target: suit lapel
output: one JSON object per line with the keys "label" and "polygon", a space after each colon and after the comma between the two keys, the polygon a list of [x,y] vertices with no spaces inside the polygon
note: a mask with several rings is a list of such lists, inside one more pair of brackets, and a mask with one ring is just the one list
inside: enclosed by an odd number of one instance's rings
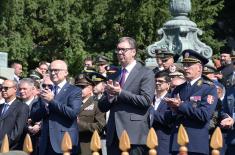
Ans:
{"label": "suit lapel", "polygon": [[59,100],[63,98],[64,98],[65,95],[68,90],[69,86],[69,85],[67,82],[61,89],[57,95],[56,94],[55,99]]}
{"label": "suit lapel", "polygon": [[0,116],[1,118],[2,109],[3,111],[4,104],[0,104]]}
{"label": "suit lapel", "polygon": [[33,104],[38,101],[38,98],[34,98],[30,104],[28,105],[30,110],[28,111],[30,112]]}
{"label": "suit lapel", "polygon": [[139,68],[141,67],[139,63],[137,61],[137,63],[134,67],[129,74],[129,75],[124,84],[124,87],[122,88],[127,89],[129,86],[129,84],[130,86],[133,81],[137,76],[139,72]]}
{"label": "suit lapel", "polygon": [[18,100],[16,99],[9,107],[5,114],[2,116],[1,115],[1,120],[5,119],[9,114],[13,113],[13,112],[17,106]]}

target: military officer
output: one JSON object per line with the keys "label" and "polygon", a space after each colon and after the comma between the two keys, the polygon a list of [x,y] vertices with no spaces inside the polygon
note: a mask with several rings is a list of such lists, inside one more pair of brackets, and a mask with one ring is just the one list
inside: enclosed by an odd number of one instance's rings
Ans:
{"label": "military officer", "polygon": [[[96,101],[97,100],[101,99],[104,93],[105,89],[105,84],[107,80],[107,78],[102,75],[101,74],[96,72],[91,72],[93,73],[88,73],[88,75],[92,81],[93,81],[95,85],[93,91]],[[107,155],[106,140],[106,124],[105,127],[104,127],[102,132],[100,136],[101,136],[101,145],[102,155]],[[107,123],[109,116],[109,112],[111,111],[107,111],[105,114],[105,118],[106,122],[105,124]]]}
{"label": "military officer", "polygon": [[209,61],[207,59],[195,51],[191,50],[186,50],[182,53],[184,57],[182,63],[183,63],[186,82],[176,87],[172,93],[171,99],[166,97],[164,100],[171,107],[171,111],[165,114],[169,121],[174,122],[174,126],[173,132],[171,135],[171,150],[173,154],[178,154],[179,146],[177,142],[177,138],[178,128],[181,123],[185,127],[189,137],[188,152],[189,155],[205,155],[209,154],[209,138],[208,140],[209,134],[208,129],[210,120],[217,103],[217,95],[216,88],[211,80],[203,78],[202,75],[203,66]]}
{"label": "military officer", "polygon": [[[156,50],[156,57],[157,59],[161,59],[163,70],[167,71],[168,73],[170,68],[170,67],[174,65],[174,61],[175,63],[178,59],[178,55],[172,52],[167,49],[158,49],[160,50]],[[161,70],[160,69],[160,68],[156,68],[152,71],[155,73],[156,73]]]}
{"label": "military officer", "polygon": [[92,153],[90,149],[90,143],[93,132],[96,130],[100,133],[105,125],[105,114],[101,112],[98,108],[97,104],[97,100],[95,100],[93,94],[93,90],[94,82],[85,74],[80,74],[79,76],[75,78],[75,85],[81,87],[82,89],[82,95],[83,103],[80,112],[79,112],[77,121],[79,128],[79,139],[81,150],[81,155],[91,155]]}
{"label": "military officer", "polygon": [[98,68],[98,72],[105,77],[107,77],[107,70],[105,69],[108,65],[108,63],[109,59],[105,56],[99,56],[97,59],[96,64]]}

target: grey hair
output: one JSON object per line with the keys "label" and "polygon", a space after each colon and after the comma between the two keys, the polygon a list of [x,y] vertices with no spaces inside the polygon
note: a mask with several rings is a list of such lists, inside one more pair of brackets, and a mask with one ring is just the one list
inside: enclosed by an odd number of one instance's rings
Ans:
{"label": "grey hair", "polygon": [[137,52],[137,44],[135,40],[136,39],[134,39],[130,37],[123,37],[118,40],[118,44],[122,42],[123,42],[127,41],[130,45],[132,49],[133,47]]}
{"label": "grey hair", "polygon": [[34,80],[30,78],[24,78],[20,80],[18,85],[25,83],[27,83],[30,87],[34,87],[35,85],[34,84]]}

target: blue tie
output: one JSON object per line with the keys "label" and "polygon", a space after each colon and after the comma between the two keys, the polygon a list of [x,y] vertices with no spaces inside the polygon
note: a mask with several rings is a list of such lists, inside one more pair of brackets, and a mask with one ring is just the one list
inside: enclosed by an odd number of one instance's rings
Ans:
{"label": "blue tie", "polygon": [[58,86],[56,84],[54,87],[54,95],[55,97],[58,93]]}
{"label": "blue tie", "polygon": [[9,107],[9,106],[10,105],[5,103],[1,114],[3,116],[7,111]]}

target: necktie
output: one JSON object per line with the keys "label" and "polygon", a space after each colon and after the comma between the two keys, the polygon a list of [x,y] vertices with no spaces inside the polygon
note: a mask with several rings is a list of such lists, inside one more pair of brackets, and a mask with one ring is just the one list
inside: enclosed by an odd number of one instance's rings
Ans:
{"label": "necktie", "polygon": [[9,106],[10,105],[5,103],[1,114],[3,116],[7,111],[9,107]]}
{"label": "necktie", "polygon": [[123,87],[125,82],[127,70],[125,69],[126,68],[122,69],[121,77],[119,83],[121,87]]}
{"label": "necktie", "polygon": [[55,97],[58,93],[58,86],[56,84],[54,87],[54,95]]}
{"label": "necktie", "polygon": [[187,82],[186,89],[187,92],[186,92],[188,95],[189,96],[191,90],[189,89],[191,89],[191,85],[190,82]]}

